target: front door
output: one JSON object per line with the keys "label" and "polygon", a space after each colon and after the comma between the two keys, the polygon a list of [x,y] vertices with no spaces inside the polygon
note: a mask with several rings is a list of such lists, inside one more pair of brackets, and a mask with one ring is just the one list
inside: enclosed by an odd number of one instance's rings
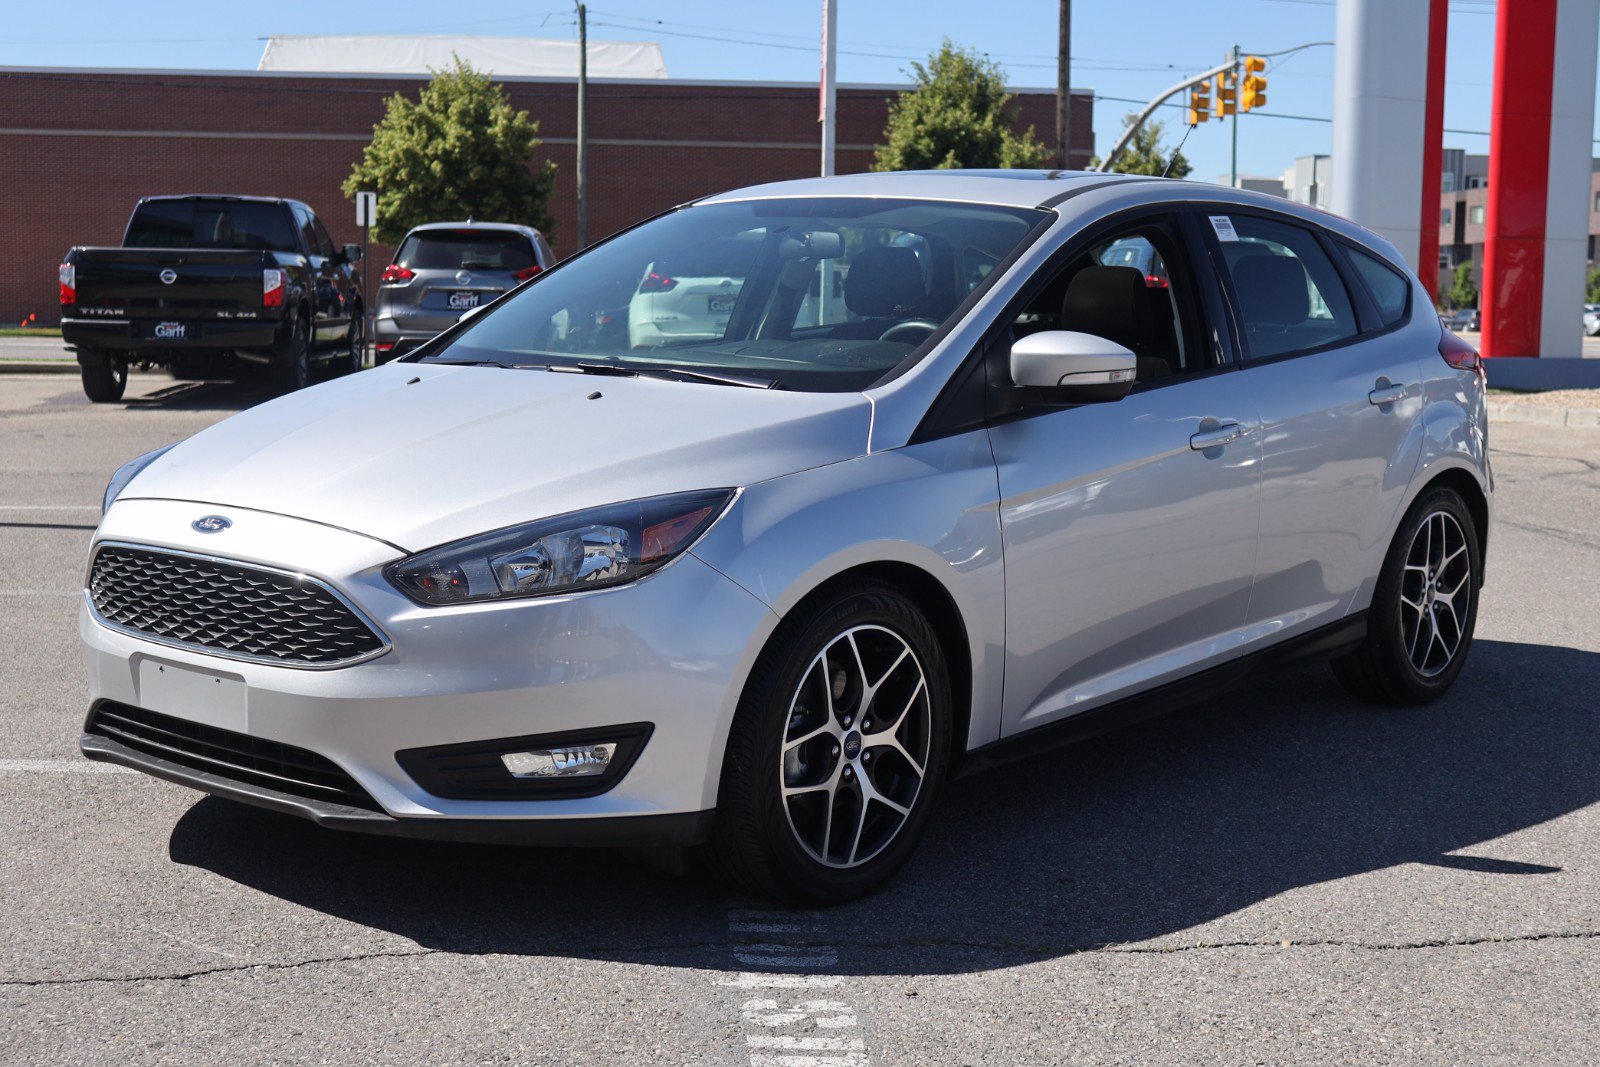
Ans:
{"label": "front door", "polygon": [[1003,732],[1016,734],[1236,656],[1250,598],[1257,530],[1261,445],[1257,407],[1224,342],[1202,327],[1200,282],[1187,258],[1175,218],[1154,216],[1098,239],[1066,261],[1016,316],[1004,344],[1033,329],[1067,329],[1103,336],[1135,351],[1139,381],[1122,401],[1022,413],[992,421],[990,435],[998,469],[1005,566],[1007,634]]}

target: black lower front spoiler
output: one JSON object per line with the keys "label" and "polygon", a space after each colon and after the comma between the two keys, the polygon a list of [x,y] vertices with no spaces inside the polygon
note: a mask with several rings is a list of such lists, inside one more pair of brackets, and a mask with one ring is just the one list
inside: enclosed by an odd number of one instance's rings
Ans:
{"label": "black lower front spoiler", "polygon": [[304,818],[326,828],[393,836],[475,843],[583,847],[635,847],[684,846],[702,843],[709,835],[714,811],[594,818],[528,819],[397,818],[383,813],[302,797],[230,779],[143,753],[104,736],[88,733],[80,735],[79,749],[89,759],[129,767],[159,778],[231,800]]}

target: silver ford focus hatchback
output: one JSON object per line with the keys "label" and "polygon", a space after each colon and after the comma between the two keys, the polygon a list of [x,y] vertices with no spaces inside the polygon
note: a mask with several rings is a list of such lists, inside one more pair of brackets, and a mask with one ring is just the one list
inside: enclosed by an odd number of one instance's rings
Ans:
{"label": "silver ford focus hatchback", "polygon": [[1461,672],[1473,635],[1491,509],[1483,376],[1476,352],[1442,328],[1425,291],[1386,240],[1333,216],[1243,191],[1159,179],[1052,172],[940,172],[867,175],[781,183],[712,196],[622,233],[538,276],[393,364],[263,404],[117,471],[91,550],[80,630],[92,681],[84,754],[339,829],[492,842],[692,845],[746,889],[790,900],[837,901],[866,892],[896,871],[926,831],[950,776],[1213,691],[1264,665],[1320,654],[1361,698],[1400,706],[1438,699]]}

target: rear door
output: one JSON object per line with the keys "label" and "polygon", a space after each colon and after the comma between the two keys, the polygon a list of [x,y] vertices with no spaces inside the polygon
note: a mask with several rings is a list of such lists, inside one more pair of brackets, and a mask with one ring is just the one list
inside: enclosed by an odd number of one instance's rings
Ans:
{"label": "rear door", "polygon": [[1254,567],[1261,446],[1257,405],[1232,357],[1230,338],[1212,325],[1223,307],[1212,280],[1194,269],[1182,231],[1189,226],[1178,214],[1158,214],[1128,222],[1068,247],[1039,287],[1016,307],[989,365],[995,375],[1013,339],[1042,328],[1076,330],[1108,338],[1136,352],[1139,381],[1122,401],[1027,411],[992,421],[990,437],[998,468],[1004,551],[1007,619],[1004,730],[1008,734],[1034,728],[1234,657],[1246,615]]}
{"label": "rear door", "polygon": [[[1401,328],[1412,313],[1404,284],[1400,303],[1383,312],[1332,237],[1313,225],[1267,213],[1217,206],[1201,214],[1242,334],[1246,370],[1263,422],[1261,521],[1256,580],[1247,624],[1252,638],[1276,640],[1335,621],[1351,609],[1364,585],[1369,596],[1375,557],[1380,556],[1420,454],[1421,358]],[[1393,276],[1393,267],[1373,265]]]}
{"label": "rear door", "polygon": [[334,257],[332,245],[324,232],[319,234],[317,225],[311,213],[300,205],[293,205],[292,210],[305,250],[314,289],[313,306],[313,334],[316,344],[327,344],[336,341],[342,337],[348,325],[348,318],[344,308],[339,264]]}

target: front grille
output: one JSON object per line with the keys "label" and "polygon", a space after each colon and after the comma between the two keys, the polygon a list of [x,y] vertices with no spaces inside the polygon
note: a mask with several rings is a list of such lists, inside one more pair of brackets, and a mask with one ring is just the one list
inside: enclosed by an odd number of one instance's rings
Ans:
{"label": "front grille", "polygon": [[328,588],[313,580],[219,560],[106,544],[98,550],[91,567],[89,593],[96,611],[105,622],[168,642],[238,657],[285,664],[334,665],[363,658],[384,649],[386,642]]}
{"label": "front grille", "polygon": [[237,782],[268,788],[282,793],[374,811],[383,810],[356,781],[329,759],[301,748],[185,720],[115,702],[103,701],[94,707],[86,732],[111,739],[142,753]]}

